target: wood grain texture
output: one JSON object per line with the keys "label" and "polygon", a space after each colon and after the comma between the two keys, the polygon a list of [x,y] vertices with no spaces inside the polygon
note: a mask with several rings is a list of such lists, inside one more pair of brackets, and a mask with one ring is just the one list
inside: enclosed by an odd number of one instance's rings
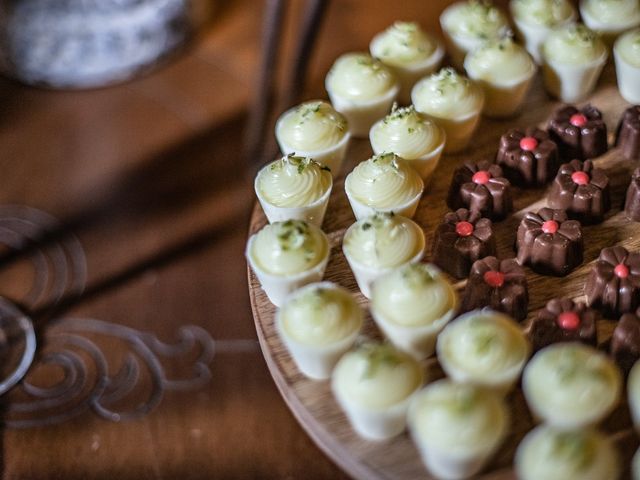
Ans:
{"label": "wood grain texture", "polygon": [[[310,381],[298,371],[276,333],[273,325],[275,308],[268,300],[253,273],[249,270],[249,287],[252,307],[259,339],[268,366],[281,393],[296,417],[320,448],[353,477],[364,479],[407,479],[430,478],[419,458],[417,451],[406,434],[386,442],[371,442],[360,439],[353,431],[331,394],[328,381]],[[584,228],[585,246],[584,263],[567,277],[561,278],[541,276],[526,268],[530,293],[529,318],[551,298],[559,296],[582,299],[584,281],[602,247],[620,244],[632,250],[640,250],[640,224],[629,222],[620,210],[634,163],[624,159],[615,148],[594,162],[610,176],[613,207],[602,224]],[[493,159],[501,135],[510,127],[543,126],[559,103],[550,100],[544,92],[539,74],[520,115],[513,119],[502,121],[483,119],[470,148],[461,154],[444,156],[427,191],[421,201],[415,219],[423,228],[427,238],[427,260],[431,259],[430,247],[435,229],[448,210],[444,201],[453,171],[464,160]],[[341,240],[346,229],[355,221],[344,192],[344,173],[350,171],[356,163],[370,157],[371,151],[367,141],[352,142],[342,177],[335,183],[323,229],[328,234],[332,249],[325,279],[336,282],[353,292],[361,305],[366,308],[368,301],[361,295],[341,249]],[[503,480],[515,478],[511,465],[517,445],[534,424],[519,389],[508,397],[513,416],[513,428],[491,464],[480,478]],[[514,193],[515,214],[494,225],[500,259],[512,257],[517,226],[524,213],[546,206],[546,189],[521,190],[517,188]],[[609,130],[610,144],[619,116],[628,105],[617,93],[613,65],[608,65],[596,91],[589,101],[602,110]],[[612,435],[619,447],[625,468],[625,479],[629,476],[629,462],[639,443],[632,430],[627,406],[624,401],[602,427]],[[601,318],[598,322],[599,342],[606,347],[615,323]],[[251,222],[250,235],[267,223],[260,207],[256,205]],[[425,363],[431,380],[443,375],[434,359]],[[375,337],[381,336],[368,314],[363,333]],[[465,285],[463,280],[455,285],[460,289]]]}

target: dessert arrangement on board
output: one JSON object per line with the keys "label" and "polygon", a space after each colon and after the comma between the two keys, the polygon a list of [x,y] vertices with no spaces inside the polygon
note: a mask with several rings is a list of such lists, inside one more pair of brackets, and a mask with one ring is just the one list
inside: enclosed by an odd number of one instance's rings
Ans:
{"label": "dessert arrangement on board", "polygon": [[[511,0],[511,17],[487,1],[468,0],[452,4],[440,16],[445,45],[414,22],[397,22],[373,38],[369,53],[351,52],[338,57],[325,78],[328,99],[307,101],[281,115],[274,131],[283,156],[263,167],[255,178],[255,192],[268,223],[259,219],[247,245],[252,300],[263,348],[284,347],[276,356],[292,362],[285,383],[305,382],[295,394],[316,405],[324,402],[361,442],[349,440],[352,453],[364,464],[370,452],[399,451],[404,458],[420,457],[424,478],[455,479],[508,471],[513,475],[494,478],[615,480],[630,471],[640,480],[640,450],[630,463],[616,443],[616,431],[640,427],[640,243],[615,237],[593,249],[595,235],[607,235],[610,219],[617,215],[640,237],[640,152],[640,104],[640,2],[636,0],[581,0],[579,12],[567,0]],[[628,102],[612,133],[599,104],[588,103],[608,60],[614,62],[619,93]],[[539,72],[547,94],[561,102],[543,123],[505,127],[501,120],[521,118]],[[485,116],[503,129],[491,155],[476,155],[473,140]],[[342,171],[355,147],[366,143],[369,153],[350,171]],[[573,295],[549,288],[539,297],[543,282],[555,279],[571,283]],[[449,209],[443,216],[422,216],[435,202]],[[258,287],[275,307],[255,306]],[[416,478],[400,470],[381,477]],[[336,229],[331,216],[339,215],[346,226]],[[522,197],[531,199],[520,212]],[[532,289],[538,306],[531,309]]]}

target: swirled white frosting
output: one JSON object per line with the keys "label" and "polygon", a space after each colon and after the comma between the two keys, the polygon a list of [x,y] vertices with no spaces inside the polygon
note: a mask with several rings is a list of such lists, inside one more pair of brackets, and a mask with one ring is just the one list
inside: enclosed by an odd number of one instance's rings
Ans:
{"label": "swirled white frosting", "polygon": [[412,92],[412,99],[416,110],[436,118],[455,119],[477,113],[482,109],[484,102],[484,94],[481,88],[470,79],[457,73],[453,68],[445,68],[423,79],[416,84]]}
{"label": "swirled white frosting", "polygon": [[271,204],[280,207],[298,207],[307,206],[319,200],[332,187],[332,177],[328,168],[321,165],[309,158],[288,155],[265,166],[258,174],[256,185],[260,195]]}
{"label": "swirled white frosting", "polygon": [[356,101],[367,101],[379,98],[389,92],[397,83],[395,76],[384,64],[365,53],[347,53],[339,57],[332,66],[327,76],[326,87],[332,93]]}
{"label": "swirled white frosting", "polygon": [[295,292],[287,301],[280,311],[280,316],[284,330],[295,340],[305,345],[320,346],[335,343],[351,335],[361,327],[363,320],[363,314],[352,295],[345,289],[337,285],[324,282],[309,285]]}
{"label": "swirled white frosting", "polygon": [[545,59],[562,63],[574,65],[588,64],[602,58],[607,55],[607,48],[597,34],[582,24],[572,24],[555,30],[554,30],[545,41],[543,45],[543,51]]}
{"label": "swirled white frosting", "polygon": [[612,26],[620,26],[637,24],[640,20],[640,3],[636,0],[581,0],[580,8],[581,12],[585,13],[595,19],[600,23]]}
{"label": "swirled white frosting", "polygon": [[422,369],[417,361],[406,354],[397,350],[389,344],[377,344],[367,343],[344,355],[335,367],[332,377],[332,386],[335,393],[345,399],[362,407],[373,409],[380,409],[395,405],[405,400],[421,386],[423,381]]}
{"label": "swirled white frosting", "polygon": [[347,122],[343,115],[338,112],[327,102],[319,100],[305,102],[283,114],[278,123],[277,134],[280,140],[292,149],[303,152],[312,152],[324,150],[335,146],[347,134]]}
{"label": "swirled white frosting", "polygon": [[345,188],[350,196],[364,204],[379,209],[389,209],[406,204],[420,194],[424,187],[422,179],[406,162],[393,153],[377,154],[356,166],[352,172],[346,177]]}
{"label": "swirled white frosting", "polygon": [[575,11],[569,0],[512,0],[510,4],[511,10],[514,18],[523,23],[551,28],[567,21],[572,17]]}
{"label": "swirled white frosting", "polygon": [[414,160],[431,153],[444,143],[444,131],[431,120],[418,113],[413,106],[401,108],[394,108],[389,115],[374,125],[370,133],[370,140],[374,150],[378,152],[392,152],[406,160]]}
{"label": "swirled white frosting", "polygon": [[457,306],[457,298],[456,293],[452,286],[440,273],[436,268],[427,264],[418,263],[405,265],[379,279],[374,283],[372,299],[372,308],[383,315],[388,321],[405,326],[418,326],[429,325],[440,319]]}
{"label": "swirled white frosting", "polygon": [[455,36],[465,38],[484,41],[493,39],[497,39],[504,36],[509,27],[507,18],[504,13],[493,5],[490,1],[480,0],[470,0],[465,2],[460,2],[453,5],[446,10],[443,15],[443,26],[451,36]]}
{"label": "swirled white frosting", "polygon": [[640,28],[626,33],[620,36],[615,45],[615,50],[627,63],[640,68]]}
{"label": "swirled white frosting", "polygon": [[306,271],[314,267],[326,258],[329,247],[326,235],[317,227],[300,220],[290,220],[283,222],[275,222],[266,226],[255,235],[250,254],[254,263],[265,272],[275,275],[292,275]]}
{"label": "swirled white frosting", "polygon": [[537,68],[529,53],[521,46],[517,44],[510,38],[487,42],[467,55],[464,62],[465,68],[471,77],[478,80],[484,80],[490,83],[497,84],[508,83],[529,77],[534,74]]}
{"label": "swirled white frosting", "polygon": [[425,243],[424,233],[420,227],[410,219],[389,213],[378,213],[370,217],[359,220],[347,231],[343,240],[343,247],[348,255],[361,264],[377,268],[386,268],[398,266],[408,262],[419,254],[424,249]]}
{"label": "swirled white frosting", "polygon": [[372,55],[388,65],[396,66],[400,67],[417,63],[425,60],[432,56],[438,47],[438,42],[432,37],[423,31],[417,23],[397,21],[374,39],[371,45],[371,51]]}

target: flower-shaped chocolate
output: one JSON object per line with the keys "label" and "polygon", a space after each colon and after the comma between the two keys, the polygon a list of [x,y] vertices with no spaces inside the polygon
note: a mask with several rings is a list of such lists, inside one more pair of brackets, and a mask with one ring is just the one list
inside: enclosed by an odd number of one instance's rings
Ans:
{"label": "flower-shaped chocolate", "polygon": [[542,274],[549,274],[559,276],[565,276],[583,261],[583,241],[581,223],[575,220],[569,220],[565,211],[543,208],[536,213],[530,212],[526,213],[519,226],[517,233],[517,259],[520,264],[528,264],[535,271]]}
{"label": "flower-shaped chocolate", "polygon": [[463,297],[461,310],[464,312],[483,307],[489,307],[495,310],[503,312],[520,321],[527,317],[528,297],[527,281],[524,270],[520,266],[515,259],[499,260],[495,257],[489,256],[475,262],[472,266]]}
{"label": "flower-shaped chocolate", "polygon": [[601,310],[606,317],[614,318],[637,309],[640,304],[640,253],[630,252],[622,246],[615,246],[602,249],[599,257],[586,280],[585,287],[585,293],[588,305]]}
{"label": "flower-shaped chocolate", "polygon": [[636,168],[632,174],[630,183],[627,190],[624,209],[629,219],[638,222],[640,221],[640,168]]}
{"label": "flower-shaped chocolate", "polygon": [[576,303],[566,298],[557,298],[549,301],[544,308],[540,310],[531,324],[529,334],[534,350],[538,350],[555,342],[579,341],[593,346],[597,345],[596,312],[581,302]]}
{"label": "flower-shaped chocolate", "polygon": [[548,133],[535,127],[530,127],[525,130],[511,129],[501,137],[499,149],[496,158],[496,162],[501,165],[507,178],[514,184],[525,187],[530,186],[539,186],[548,183],[555,175],[560,164],[557,145],[550,138]]}
{"label": "flower-shaped chocolate", "polygon": [[611,339],[610,350],[612,356],[625,374],[628,374],[634,364],[640,357],[640,308],[634,313],[627,313],[622,316],[615,328]]}
{"label": "flower-shaped chocolate", "polygon": [[448,206],[453,210],[460,208],[466,208],[471,211],[477,211],[483,216],[496,220],[501,219],[508,215],[513,209],[510,182],[503,175],[502,169],[496,164],[486,161],[476,163],[466,163],[455,170],[447,199]]}
{"label": "flower-shaped chocolate", "polygon": [[496,248],[495,239],[493,235],[491,219],[483,218],[478,211],[471,211],[461,208],[454,212],[447,213],[444,218],[444,222],[439,225],[434,235],[433,252],[433,262],[443,270],[456,278],[465,278],[469,273],[472,263],[481,258],[491,255],[495,255]]}
{"label": "flower-shaped chocolate", "polygon": [[610,194],[608,177],[601,169],[595,168],[591,160],[583,161],[574,160],[561,166],[552,184],[548,197],[548,205],[553,208],[566,210],[568,215],[572,218],[579,220],[584,224],[600,223],[604,218],[605,213],[610,209]]}
{"label": "flower-shaped chocolate", "polygon": [[622,116],[617,128],[615,145],[620,148],[625,158],[630,159],[638,159],[640,156],[640,106],[636,105],[626,109]]}
{"label": "flower-shaped chocolate", "polygon": [[548,129],[552,139],[557,143],[561,159],[590,159],[601,155],[608,150],[606,125],[603,120],[601,111],[590,105],[578,109],[570,104],[557,110],[549,122]]}

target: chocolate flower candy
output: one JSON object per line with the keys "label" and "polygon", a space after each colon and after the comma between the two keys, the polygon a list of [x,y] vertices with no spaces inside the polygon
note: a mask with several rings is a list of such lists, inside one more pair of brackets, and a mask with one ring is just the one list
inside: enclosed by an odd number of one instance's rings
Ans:
{"label": "chocolate flower candy", "polygon": [[521,186],[537,186],[546,184],[554,177],[560,164],[557,146],[549,137],[548,133],[535,127],[529,127],[524,131],[517,129],[511,129],[501,137],[499,149],[496,158],[496,162],[503,167],[506,176],[514,184]]}
{"label": "chocolate flower candy", "polygon": [[613,332],[610,347],[611,355],[626,375],[638,359],[640,359],[640,308],[634,313],[627,313],[622,316]]}
{"label": "chocolate flower candy", "polygon": [[620,148],[625,158],[630,159],[638,159],[640,156],[640,106],[636,105],[626,109],[622,116],[617,128],[615,145]]}
{"label": "chocolate flower candy", "polygon": [[579,341],[593,346],[597,345],[596,312],[581,302],[575,303],[570,299],[556,299],[549,300],[544,309],[540,310],[532,322],[529,334],[535,352],[555,342]]}
{"label": "chocolate flower candy", "polygon": [[466,163],[455,170],[447,199],[448,206],[453,210],[460,208],[466,208],[472,211],[478,211],[483,216],[493,219],[502,219],[513,210],[510,181],[503,177],[502,169],[496,164],[486,161],[476,163]]}
{"label": "chocolate flower candy", "polygon": [[537,214],[532,212],[526,213],[518,228],[516,245],[518,250],[517,259],[520,264],[529,264],[532,269],[539,273],[560,276],[565,276],[583,261],[583,240],[580,222],[573,220],[569,220],[565,211],[543,208]]}
{"label": "chocolate flower candy", "polygon": [[464,291],[461,310],[464,312],[487,306],[495,310],[503,312],[520,321],[527,317],[528,291],[526,277],[524,271],[514,259],[499,260],[495,257],[489,256],[477,261],[472,265],[469,278]]}
{"label": "chocolate flower candy", "polygon": [[548,205],[553,208],[566,210],[570,217],[579,220],[584,224],[600,223],[604,218],[604,214],[610,209],[610,201],[609,180],[607,176],[601,169],[594,168],[592,160],[583,161],[574,160],[561,166],[552,184],[548,197]]}
{"label": "chocolate flower candy", "polygon": [[637,222],[640,221],[640,168],[637,168],[632,174],[630,183],[627,190],[624,209],[629,219]]}
{"label": "chocolate flower candy", "polygon": [[495,255],[496,247],[492,229],[492,221],[482,217],[479,212],[470,212],[466,209],[461,208],[454,212],[447,213],[444,218],[444,222],[439,225],[435,233],[433,247],[433,262],[455,278],[463,278],[468,275],[473,262],[489,255]]}
{"label": "chocolate flower candy", "polygon": [[599,257],[586,280],[585,293],[588,305],[602,310],[605,316],[614,318],[622,314],[634,311],[640,304],[640,253],[630,252],[620,246],[615,246],[602,249]]}
{"label": "chocolate flower candy", "polygon": [[561,159],[590,159],[601,155],[608,150],[606,125],[603,120],[601,112],[593,106],[588,105],[581,109],[568,105],[557,110],[549,122],[548,129],[552,139],[557,143]]}

